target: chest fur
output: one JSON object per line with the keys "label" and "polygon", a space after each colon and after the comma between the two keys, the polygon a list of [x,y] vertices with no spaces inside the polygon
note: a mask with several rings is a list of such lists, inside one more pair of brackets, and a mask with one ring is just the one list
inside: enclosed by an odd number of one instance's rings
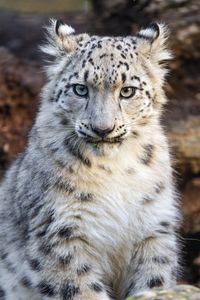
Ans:
{"label": "chest fur", "polygon": [[100,160],[89,170],[79,170],[71,176],[71,180],[76,188],[70,195],[60,194],[56,196],[57,199],[55,204],[58,215],[59,222],[76,223],[80,233],[86,237],[90,244],[94,245],[102,253],[106,251],[112,253],[122,249],[125,244],[127,249],[131,249],[133,242],[142,238],[145,220],[151,213],[151,208],[144,209],[143,202],[144,199],[157,197],[156,192],[157,186],[166,180],[162,168],[158,162],[150,167],[145,165],[140,164],[131,157],[125,156],[118,161],[110,161],[106,164]]}

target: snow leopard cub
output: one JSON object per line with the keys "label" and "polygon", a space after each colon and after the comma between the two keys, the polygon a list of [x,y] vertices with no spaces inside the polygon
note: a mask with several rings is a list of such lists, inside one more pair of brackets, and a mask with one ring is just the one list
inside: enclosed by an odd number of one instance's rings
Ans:
{"label": "snow leopard cub", "polygon": [[160,122],[163,105],[166,101],[163,86],[166,69],[162,62],[171,58],[170,52],[166,48],[167,31],[164,25],[154,23],[134,36],[122,37],[102,37],[85,34],[75,35],[73,28],[53,19],[48,31],[48,43],[41,49],[52,57],[52,63],[47,67],[48,81],[43,90],[41,105],[26,148],[12,165],[0,187],[0,299],[13,300],[39,300],[43,299],[72,300],[105,300],[114,299],[121,300],[130,295],[159,286],[169,287],[176,283],[177,261],[177,245],[176,230],[179,217],[173,183],[168,144]]}

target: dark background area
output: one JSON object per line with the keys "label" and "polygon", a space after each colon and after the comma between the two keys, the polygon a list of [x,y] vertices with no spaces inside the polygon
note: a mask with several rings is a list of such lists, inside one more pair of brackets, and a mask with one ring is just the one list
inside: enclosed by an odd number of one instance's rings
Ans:
{"label": "dark background area", "polygon": [[47,25],[50,17],[62,19],[68,24],[75,28],[77,32],[88,32],[103,35],[109,34],[114,35],[121,35],[134,34],[138,28],[142,27],[153,21],[161,21],[167,23],[171,31],[170,46],[173,50],[175,58],[170,64],[171,70],[166,89],[169,100],[163,120],[170,143],[174,160],[175,176],[180,194],[180,204],[183,214],[182,230],[183,262],[185,269],[181,282],[185,282],[200,286],[200,119],[199,115],[200,111],[200,0],[194,0],[102,0],[85,1],[81,0],[61,0],[57,1],[47,0],[31,0],[27,1],[17,0],[0,0],[0,179],[3,175],[10,163],[23,148],[36,113],[39,101],[39,93],[46,80],[42,69],[43,59],[37,47],[44,41],[44,26]]}

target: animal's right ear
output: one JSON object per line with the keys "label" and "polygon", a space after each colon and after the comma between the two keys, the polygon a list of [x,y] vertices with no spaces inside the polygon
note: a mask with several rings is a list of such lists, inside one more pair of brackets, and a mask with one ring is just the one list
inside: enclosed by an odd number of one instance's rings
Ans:
{"label": "animal's right ear", "polygon": [[65,24],[60,20],[56,20],[52,19],[51,22],[50,26],[47,27],[47,43],[39,48],[45,53],[51,56],[58,57],[64,56],[67,52],[68,53],[75,51],[81,41],[88,39],[90,37],[86,34],[81,34],[77,35],[76,36],[75,31],[72,27]]}

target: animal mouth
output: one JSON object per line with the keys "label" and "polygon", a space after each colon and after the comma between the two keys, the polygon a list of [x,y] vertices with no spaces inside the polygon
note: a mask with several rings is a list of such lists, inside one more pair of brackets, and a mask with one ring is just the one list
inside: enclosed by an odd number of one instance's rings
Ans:
{"label": "animal mouth", "polygon": [[122,141],[122,139],[118,139],[116,138],[114,139],[109,139],[93,140],[87,140],[87,143],[98,145],[109,144],[120,144]]}
{"label": "animal mouth", "polygon": [[120,136],[122,135],[111,138],[101,138],[101,139],[93,138],[89,137],[91,138],[86,138],[87,143],[98,145],[111,144],[121,144],[123,140],[122,136]]}
{"label": "animal mouth", "polygon": [[102,138],[98,137],[93,137],[89,135],[87,135],[84,131],[84,133],[79,131],[83,136],[84,134],[84,140],[89,144],[99,145],[110,144],[121,144],[124,138],[125,133],[123,133],[117,136],[110,138],[106,137]]}

